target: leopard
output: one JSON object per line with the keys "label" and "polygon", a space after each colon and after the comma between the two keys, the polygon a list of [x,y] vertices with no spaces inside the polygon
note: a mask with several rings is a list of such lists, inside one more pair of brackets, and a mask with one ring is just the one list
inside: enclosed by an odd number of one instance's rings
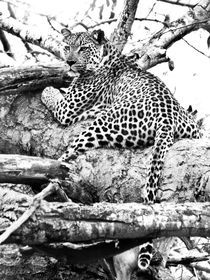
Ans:
{"label": "leopard", "polygon": [[[147,174],[143,202],[148,203],[160,202],[157,194],[165,158],[168,151],[175,141],[183,138],[198,139],[202,136],[193,116],[185,110],[163,82],[159,78],[148,71],[141,69],[136,62],[139,57],[135,53],[130,57],[122,54],[116,46],[106,39],[103,30],[95,30],[91,32],[78,32],[74,33],[64,27],[61,31],[64,38],[65,45],[64,49],[65,59],[75,77],[69,87],[64,89],[58,89],[50,86],[44,89],[41,96],[42,101],[60,123],[67,126],[89,118],[93,119],[92,124],[78,135],[59,159],[63,161],[74,160],[79,155],[90,149],[105,147],[119,149],[125,148],[132,149],[152,147],[151,157]],[[152,255],[152,246],[150,242],[145,246],[139,248],[138,267],[143,270],[147,269]]]}

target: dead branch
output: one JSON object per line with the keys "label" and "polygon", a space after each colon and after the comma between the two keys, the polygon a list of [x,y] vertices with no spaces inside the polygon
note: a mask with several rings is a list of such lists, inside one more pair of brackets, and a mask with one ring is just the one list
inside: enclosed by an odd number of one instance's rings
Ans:
{"label": "dead branch", "polygon": [[197,4],[190,4],[192,3],[176,0],[156,0],[158,1],[167,3],[175,5],[184,6],[191,7],[192,8]]}
{"label": "dead branch", "polygon": [[57,188],[56,191],[62,199],[62,201],[66,201],[71,198],[75,201],[77,201],[88,204],[92,203],[98,200],[96,196],[96,190],[94,186],[89,183],[82,180],[75,174],[73,174],[71,165],[66,163],[62,163],[56,160],[39,158],[40,157],[33,157],[17,155],[5,155],[1,154],[0,157],[0,183],[26,184],[31,185],[35,192],[40,191],[42,185],[50,182],[54,179],[60,179],[57,182],[61,188]]}
{"label": "dead branch", "polygon": [[8,155],[0,154],[0,183],[26,184],[33,185],[35,184],[40,185],[49,182],[49,180],[56,178],[63,180],[68,177],[69,170],[68,165],[55,160],[45,158],[45,159],[37,157],[33,157],[18,155]]}
{"label": "dead branch", "polygon": [[174,43],[193,31],[197,30],[201,28],[207,29],[210,23],[209,21],[210,5],[208,0],[201,0],[193,9],[189,9],[185,16],[179,19],[168,24],[168,26],[164,26],[161,30],[152,36],[141,48],[138,48],[132,51],[138,53],[140,57],[139,64],[143,69],[147,69],[152,67],[159,63],[168,61],[168,57],[166,55],[166,50]]}
{"label": "dead branch", "polygon": [[24,212],[22,216],[21,216],[6,229],[0,236],[0,245],[7,240],[9,236],[19,228],[20,228],[22,224],[24,224],[35,212],[40,206],[42,200],[46,197],[55,192],[59,189],[59,186],[57,182],[52,182],[54,183],[50,183],[48,186],[35,196],[34,197],[31,204],[28,209]]}
{"label": "dead branch", "polygon": [[53,64],[42,65],[40,64],[29,66],[8,68],[4,68],[0,69],[0,96],[2,95],[19,94],[32,92],[36,92],[44,89],[46,86],[53,85],[56,87],[67,86],[70,79],[68,75],[68,66],[63,63],[55,63]]}
{"label": "dead branch", "polygon": [[131,29],[135,16],[138,5],[139,0],[125,0],[124,4],[124,8],[121,14],[117,23],[117,26],[112,33],[110,39],[111,42],[117,46],[119,50],[122,50],[127,41],[128,38],[131,34]]}
{"label": "dead branch", "polygon": [[[118,20],[115,18],[112,19],[104,20],[97,23],[93,25],[87,27],[86,25],[86,30],[91,29],[104,24],[109,23],[115,22]],[[167,24],[163,21],[157,20],[158,19],[146,18],[134,18],[134,21],[147,21],[160,23],[164,25]],[[77,24],[81,24],[83,23],[79,23]]]}
{"label": "dead branch", "polygon": [[[83,206],[73,203],[49,203],[41,200],[40,207],[26,223],[8,238],[8,242],[13,242],[18,241],[23,244],[37,244],[55,242],[84,242],[93,240],[97,241],[109,239],[135,239],[154,238],[162,236],[210,236],[210,203],[191,203],[177,204],[167,203],[151,205],[146,205],[131,203],[120,204],[100,203],[89,206]],[[2,189],[0,192],[1,209],[1,221],[0,230],[1,234],[11,223],[10,212],[14,212],[13,219],[16,220],[28,209],[33,199],[26,195],[15,195]]]}
{"label": "dead branch", "polygon": [[187,265],[197,262],[195,263],[199,262],[208,261],[210,259],[210,255],[205,253],[197,255],[190,255],[191,252],[189,251],[188,255],[186,256],[185,257],[183,253],[181,257],[169,257],[167,263],[167,265],[171,266],[175,266],[179,264],[186,265]]}
{"label": "dead branch", "polygon": [[7,18],[2,18],[1,16],[0,23],[0,28],[14,35],[20,37],[25,43],[25,41],[39,46],[44,49],[52,53],[59,58],[64,58],[63,50],[64,46],[64,44],[62,41],[62,35],[60,35],[56,32],[51,32],[50,34],[46,34],[39,29],[41,28],[29,26],[22,23],[11,17]]}

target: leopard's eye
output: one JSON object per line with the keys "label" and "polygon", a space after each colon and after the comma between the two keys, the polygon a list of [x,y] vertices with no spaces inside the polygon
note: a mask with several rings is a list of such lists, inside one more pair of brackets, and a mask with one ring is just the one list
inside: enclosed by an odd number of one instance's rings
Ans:
{"label": "leopard's eye", "polygon": [[70,46],[65,46],[64,49],[66,51],[70,51]]}
{"label": "leopard's eye", "polygon": [[79,50],[80,51],[84,51],[88,49],[88,46],[81,46]]}

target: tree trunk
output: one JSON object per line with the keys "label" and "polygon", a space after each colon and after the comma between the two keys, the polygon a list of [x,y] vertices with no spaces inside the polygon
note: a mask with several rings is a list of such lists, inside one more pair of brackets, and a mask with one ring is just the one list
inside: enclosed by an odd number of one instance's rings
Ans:
{"label": "tree trunk", "polygon": [[111,35],[110,40],[113,44],[115,44],[118,49],[121,50],[123,49],[128,39],[128,38],[131,34],[131,30],[132,26],[138,6],[139,0],[125,0],[124,3],[124,8],[117,22],[117,26],[114,30]]}
{"label": "tree trunk", "polygon": [[[70,127],[64,127],[58,124],[52,117],[50,113],[41,102],[39,94],[17,96],[12,105],[12,110],[7,109],[8,113],[1,119],[0,126],[0,153],[8,153],[47,157],[55,159],[60,157],[74,137],[89,125],[91,121],[82,122]],[[142,187],[145,181],[151,148],[143,150],[129,150],[103,149],[91,150],[80,156],[74,161],[70,161],[71,169],[71,174],[76,174],[83,182],[96,188],[99,199],[113,202],[132,201],[140,201]],[[210,160],[209,139],[201,139],[199,140],[181,140],[174,144],[167,155],[161,183],[160,194],[163,200],[183,201],[194,199],[196,188],[203,187],[206,191],[208,196],[209,188]]]}

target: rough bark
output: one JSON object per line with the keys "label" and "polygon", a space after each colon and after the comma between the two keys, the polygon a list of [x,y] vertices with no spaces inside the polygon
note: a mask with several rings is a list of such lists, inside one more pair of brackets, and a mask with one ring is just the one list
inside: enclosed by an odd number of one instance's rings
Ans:
{"label": "rough bark", "polygon": [[[34,192],[38,192],[42,189],[42,185],[50,182],[54,179],[56,179],[61,187],[65,192],[67,196],[75,201],[77,201],[88,204],[92,203],[98,200],[97,195],[96,196],[97,191],[95,187],[89,183],[82,180],[75,174],[73,174],[71,165],[55,160],[44,158],[23,156],[19,155],[6,155],[2,154],[4,155],[0,155],[0,183],[21,184],[26,184],[31,186]],[[10,188],[13,189],[15,185],[10,185]],[[54,195],[54,200],[58,199],[58,197]]]}
{"label": "rough bark", "polygon": [[112,33],[110,39],[111,42],[116,45],[116,47],[120,50],[122,50],[127,41],[128,38],[131,34],[131,30],[133,22],[135,18],[136,11],[138,6],[139,0],[125,0],[124,3],[124,8],[120,15],[118,20],[117,22],[117,26]]}
{"label": "rough bark", "polygon": [[[0,151],[4,153],[19,153],[23,154],[45,156],[53,158],[59,157],[73,137],[89,124],[88,122],[79,124],[71,128],[65,128],[58,125],[52,118],[43,105],[41,105],[39,95],[31,94],[28,96],[25,95],[12,98],[13,102],[8,101],[5,97],[1,96],[0,133]],[[141,196],[141,187],[144,183],[146,175],[146,170],[150,149],[143,151],[134,151],[129,150],[125,151],[103,150],[91,151],[81,156],[74,162],[72,162],[72,172],[80,176],[84,182],[97,187],[97,195],[100,200],[106,200],[115,202],[130,201],[139,201]],[[209,188],[209,142],[184,140],[174,145],[167,157],[163,174],[163,179],[161,185],[161,193],[163,200],[173,199],[175,201],[180,200],[185,201],[194,199],[195,188],[200,186],[205,187],[208,195]],[[148,68],[167,59],[165,55],[165,50],[173,43],[188,33],[201,27],[204,28],[208,23],[206,19],[206,14],[202,12],[203,10],[209,12],[208,1],[200,1],[200,5],[196,5],[198,10],[193,10],[193,15],[195,18],[188,16],[180,21],[165,27],[150,40],[139,53],[141,58],[140,62],[143,68]],[[61,38],[54,35],[40,34],[40,30],[34,30],[11,19],[1,20],[0,26],[5,30],[15,35],[19,36],[24,40],[36,44],[53,53],[59,57],[63,57]],[[27,90],[33,91],[34,87],[29,87]],[[9,217],[14,217],[12,214],[7,212]],[[198,20],[206,20],[201,24]],[[14,279],[14,270],[12,279]],[[27,278],[31,279],[31,275]],[[4,273],[2,277],[4,280]]]}
{"label": "rough bark", "polygon": [[[7,239],[7,242],[14,242],[19,244],[30,245],[32,249],[27,248],[20,250],[23,256],[21,260],[20,265],[25,262],[24,256],[33,256],[29,263],[33,265],[34,251],[42,252],[46,255],[56,257],[58,260],[73,264],[94,262],[98,259],[111,256],[138,245],[150,238],[156,238],[162,236],[204,236],[206,237],[210,235],[209,213],[210,207],[210,203],[190,203],[178,204],[164,203],[166,204],[145,205],[132,203],[124,204],[119,204],[99,203],[92,206],[83,206],[73,203],[51,203],[41,200],[39,203],[40,208],[20,227]],[[6,191],[0,191],[0,204],[0,233],[20,217],[24,213],[34,206],[34,199],[26,195],[19,195]],[[164,274],[165,280],[170,278]],[[87,244],[93,240],[96,241],[91,244]],[[7,254],[2,253],[4,259]],[[54,244],[48,244],[52,242],[59,242]],[[111,241],[101,242],[107,239]],[[3,270],[0,275],[6,271],[8,270]],[[71,242],[62,244],[60,242]],[[43,266],[41,258],[41,268]],[[50,264],[53,265],[51,260]]]}
{"label": "rough bark", "polygon": [[[91,120],[79,123],[71,127],[64,127],[58,124],[52,117],[50,113],[41,102],[39,94],[17,96],[12,105],[12,110],[5,110],[9,112],[1,118],[0,127],[0,153],[17,154],[47,157],[55,159],[59,157],[76,135],[77,135],[90,124]],[[77,160],[70,162],[73,173],[77,174],[83,182],[93,186],[97,189],[97,195],[99,199],[115,202],[126,201],[139,201],[141,196],[141,190],[145,181],[151,148],[143,150],[125,150],[103,149],[91,150],[77,158]],[[208,139],[202,139],[200,140],[181,140],[174,144],[166,157],[160,193],[163,199],[181,200],[182,201],[194,199],[195,188],[206,187],[207,195],[209,190],[210,158],[210,151],[209,147],[210,143]],[[5,97],[1,97],[1,103],[2,105]]]}
{"label": "rough bark", "polygon": [[31,185],[36,184],[43,184],[49,182],[50,179],[56,178],[61,179],[65,179],[68,175],[68,164],[64,165],[64,164],[56,160],[48,159],[44,159],[36,157],[30,157],[18,155],[0,155],[0,183],[27,184]]}
{"label": "rough bark", "polygon": [[[205,237],[210,236],[210,203],[186,203],[182,204],[172,203],[166,203],[150,205],[146,205],[133,203],[115,204],[111,203],[98,203],[91,206],[86,205],[82,206],[74,203],[51,203],[42,200],[39,207],[32,217],[7,239],[7,242],[16,242],[28,245],[35,245],[54,242],[90,242],[93,240],[97,241],[113,239],[134,239],[139,238],[141,243],[143,239],[167,236],[201,236]],[[0,228],[1,233],[14,221],[29,208],[33,200],[30,196],[21,194],[14,196],[13,192],[8,192],[2,189],[0,192],[1,203],[0,212],[1,219]]]}
{"label": "rough bark", "polygon": [[52,63],[54,64],[48,64],[44,65],[39,64],[31,66],[18,67],[8,68],[4,68],[0,69],[0,96],[4,95],[21,94],[29,92],[34,92],[43,90],[47,86],[51,85],[57,87],[67,86],[70,79],[68,75],[68,71],[69,67],[63,63],[56,63],[58,64]]}
{"label": "rough bark", "polygon": [[0,252],[0,279],[9,280],[41,280],[50,280],[54,279],[59,280],[89,280],[98,279],[98,272],[96,268],[101,264],[96,262],[94,265],[78,265],[69,265],[59,261],[52,257],[45,256],[38,253],[34,253],[33,255],[25,253],[22,247],[15,244],[8,245],[2,245]]}

